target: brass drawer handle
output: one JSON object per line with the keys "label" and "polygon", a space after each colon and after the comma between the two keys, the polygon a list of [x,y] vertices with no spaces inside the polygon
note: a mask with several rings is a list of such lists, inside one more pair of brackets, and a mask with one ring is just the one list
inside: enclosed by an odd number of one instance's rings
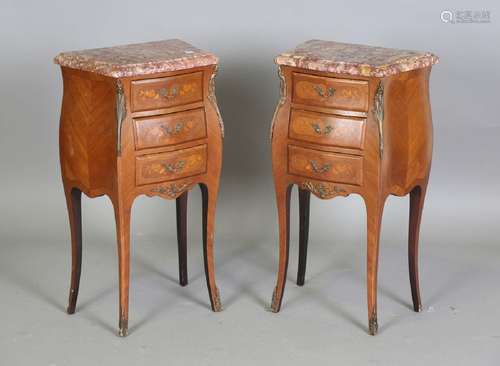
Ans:
{"label": "brass drawer handle", "polygon": [[310,163],[311,166],[313,171],[320,174],[328,172],[331,168],[331,163],[324,164],[321,166],[319,166],[319,164],[313,160],[311,160]]}
{"label": "brass drawer handle", "polygon": [[318,85],[314,85],[314,88],[317,93],[320,97],[333,97],[335,92],[335,88],[331,87],[326,88],[326,95],[322,87]]}
{"label": "brass drawer handle", "polygon": [[185,165],[185,161],[181,160],[174,163],[162,163],[162,166],[170,173],[176,173],[181,172]]}
{"label": "brass drawer handle", "polygon": [[165,98],[174,98],[177,96],[178,92],[178,87],[176,86],[174,86],[170,88],[170,92],[169,89],[167,87],[163,87],[157,90],[157,93],[160,97]]}
{"label": "brass drawer handle", "polygon": [[160,127],[163,131],[165,135],[169,136],[173,135],[177,135],[182,132],[182,131],[184,127],[184,123],[183,122],[179,122],[177,123],[176,123],[175,127],[173,127],[166,125],[161,125]]}
{"label": "brass drawer handle", "polygon": [[319,123],[320,122],[311,122],[311,126],[316,134],[321,135],[329,135],[334,129],[334,127],[333,126],[329,124],[324,127],[324,129],[322,129]]}

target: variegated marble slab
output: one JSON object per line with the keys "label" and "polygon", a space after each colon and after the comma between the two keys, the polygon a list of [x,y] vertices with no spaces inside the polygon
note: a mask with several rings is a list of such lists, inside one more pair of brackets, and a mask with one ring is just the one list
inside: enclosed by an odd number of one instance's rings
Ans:
{"label": "variegated marble slab", "polygon": [[218,60],[216,56],[208,52],[199,49],[179,39],[172,39],[159,41],[118,46],[60,53],[55,57],[54,62],[62,66],[96,73],[116,78],[127,77],[179,70],[216,64]]}
{"label": "variegated marble slab", "polygon": [[386,48],[319,40],[310,40],[297,46],[293,51],[283,53],[275,58],[277,65],[284,65],[313,70],[327,72],[373,77],[382,77],[429,66],[439,62],[438,57],[430,53],[407,50]]}

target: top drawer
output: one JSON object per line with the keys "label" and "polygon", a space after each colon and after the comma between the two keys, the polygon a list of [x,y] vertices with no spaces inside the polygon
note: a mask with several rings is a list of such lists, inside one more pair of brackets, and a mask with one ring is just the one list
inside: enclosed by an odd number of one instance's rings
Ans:
{"label": "top drawer", "polygon": [[154,109],[166,108],[189,103],[197,102],[202,100],[203,72],[195,72],[197,73],[186,74],[162,78],[140,80],[132,81],[131,90],[131,106],[133,112]]}
{"label": "top drawer", "polygon": [[293,73],[293,88],[292,101],[296,103],[324,107],[344,109],[360,111],[368,111],[368,82],[361,80],[340,79],[336,78],[324,77],[298,73]]}

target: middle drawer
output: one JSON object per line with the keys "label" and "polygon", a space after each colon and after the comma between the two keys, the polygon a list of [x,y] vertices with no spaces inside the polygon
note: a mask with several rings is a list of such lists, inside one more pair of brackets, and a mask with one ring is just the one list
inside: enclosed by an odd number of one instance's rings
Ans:
{"label": "middle drawer", "polygon": [[177,144],[203,138],[206,137],[206,129],[205,114],[203,108],[196,109],[158,116],[139,118],[134,118],[135,140],[136,150]]}
{"label": "middle drawer", "polygon": [[344,117],[302,110],[292,109],[290,119],[289,138],[299,140],[320,144],[351,148],[362,150],[364,143],[364,137],[366,120],[361,118]]}

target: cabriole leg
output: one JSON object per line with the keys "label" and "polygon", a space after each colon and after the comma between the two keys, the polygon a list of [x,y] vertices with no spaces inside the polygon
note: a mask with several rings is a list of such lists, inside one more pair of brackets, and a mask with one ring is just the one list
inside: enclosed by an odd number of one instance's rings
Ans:
{"label": "cabriole leg", "polygon": [[71,233],[72,263],[71,272],[71,279],[67,312],[69,314],[73,314],[75,311],[79,289],[80,278],[81,274],[82,252],[82,228],[81,205],[81,191],[76,188],[65,187],[65,193]]}
{"label": "cabriole leg", "polygon": [[371,199],[365,200],[367,212],[367,294],[369,334],[374,335],[378,332],[377,309],[377,278],[378,266],[379,244],[384,201],[378,198],[373,198]]}
{"label": "cabriole leg", "polygon": [[416,186],[410,193],[409,231],[408,242],[409,273],[413,305],[414,311],[418,312],[422,310],[422,306],[419,285],[418,262],[418,250],[419,232],[425,196],[426,187]]}
{"label": "cabriole leg", "polygon": [[119,265],[119,326],[118,335],[123,337],[128,334],[129,292],[130,266],[130,230],[131,208],[131,203],[117,202],[119,203],[114,203],[117,237],[117,241]]}
{"label": "cabriole leg", "polygon": [[288,263],[289,249],[289,231],[290,211],[291,185],[287,186],[280,186],[276,185],[276,195],[278,211],[279,231],[279,264],[276,287],[275,287],[271,304],[271,310],[274,312],[279,312],[281,307],[282,300],[285,286]]}
{"label": "cabriole leg", "polygon": [[187,210],[188,192],[186,191],[176,199],[177,233],[178,250],[179,270],[179,282],[181,286],[186,286],[188,283],[187,260]]}
{"label": "cabriole leg", "polygon": [[202,194],[203,214],[203,248],[206,280],[210,299],[211,307],[214,312],[218,312],[222,310],[219,292],[215,281],[213,248],[214,244],[214,227],[217,192],[215,188],[208,187],[204,184],[200,184]]}

